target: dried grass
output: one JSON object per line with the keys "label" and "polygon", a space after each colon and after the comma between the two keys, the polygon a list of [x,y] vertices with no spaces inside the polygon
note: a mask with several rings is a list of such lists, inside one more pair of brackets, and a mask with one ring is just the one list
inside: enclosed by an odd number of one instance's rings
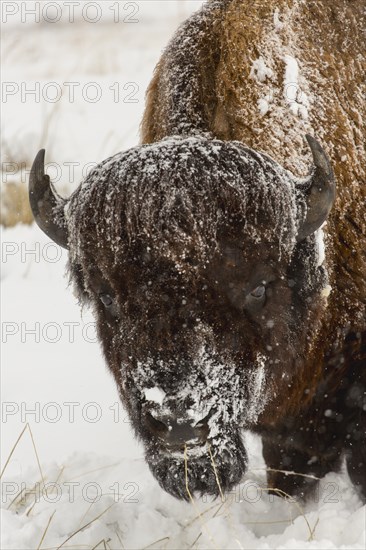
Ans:
{"label": "dried grass", "polygon": [[[188,497],[196,513],[195,517],[186,527],[198,520],[202,529],[190,547],[194,548],[204,532],[207,536],[213,548],[217,549],[219,547],[208,527],[208,522],[221,514],[229,521],[231,529],[235,532],[235,527],[232,523],[229,507],[233,500],[224,495],[218,475],[213,455],[209,447],[208,450],[222,502],[209,507],[206,511],[200,511],[189,487],[189,461],[186,446],[184,453],[185,475],[185,486]],[[86,529],[110,510],[118,501],[110,505],[88,522],[83,523],[94,502],[88,508],[82,517],[77,528],[57,547],[42,548],[45,539],[51,523],[57,511],[51,513],[41,536],[36,550],[58,550],[71,547],[67,543],[78,534]],[[260,486],[262,479],[258,479],[259,487],[264,492],[273,492],[282,497],[286,498],[288,502],[296,508],[305,521],[309,534],[308,541],[314,540],[314,535],[319,519],[311,526],[301,505],[288,494],[280,489]],[[43,488],[45,488],[45,477],[43,473],[36,445],[30,425],[26,424],[18,437],[11,450],[0,475],[2,477],[15,451],[25,432],[28,431],[32,442]],[[78,548],[88,550],[96,550],[100,548],[108,550],[112,547],[108,544],[112,539],[101,539],[98,543],[92,546],[80,545],[72,545],[72,548]],[[8,508],[22,501],[35,492],[31,490],[20,491],[11,502]],[[287,523],[293,522],[288,519],[273,521],[262,521],[259,517],[259,521],[243,522],[243,525],[253,525]],[[164,537],[145,547],[146,549],[155,547],[164,544],[165,548],[171,537]],[[55,482],[58,482],[64,470],[62,466]],[[28,510],[26,516],[32,511],[36,502],[35,500]],[[243,549],[238,536],[235,539],[239,548]],[[282,471],[290,475],[301,475],[291,471]],[[122,550],[123,544],[117,532],[115,532],[120,544]],[[212,511],[214,513],[207,519],[207,514]],[[318,478],[310,476],[304,476],[317,480]],[[79,477],[85,474],[84,472],[74,477]],[[98,468],[91,471],[96,471],[105,468]],[[265,468],[257,470],[268,470]]]}
{"label": "dried grass", "polygon": [[23,224],[30,225],[33,221],[33,217],[30,206],[28,196],[28,186],[24,183],[12,181],[8,183],[3,184],[1,192],[0,224],[5,227],[12,227],[18,224]]}

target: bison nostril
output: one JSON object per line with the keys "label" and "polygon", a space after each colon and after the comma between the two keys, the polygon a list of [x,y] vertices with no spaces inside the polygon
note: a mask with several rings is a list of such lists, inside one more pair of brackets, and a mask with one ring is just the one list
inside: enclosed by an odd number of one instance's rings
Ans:
{"label": "bison nostril", "polygon": [[162,439],[166,438],[169,431],[169,429],[167,425],[163,422],[155,418],[152,414],[148,413],[146,413],[145,418],[147,426],[150,432]]}
{"label": "bison nostril", "polygon": [[194,425],[188,420],[184,420],[181,418],[177,418],[170,416],[166,416],[158,418],[153,414],[149,412],[144,412],[145,424],[150,433],[151,434],[162,441],[169,449],[178,448],[182,448],[186,443],[190,446],[201,445],[206,442],[209,434],[209,429],[206,418]]}
{"label": "bison nostril", "polygon": [[177,421],[172,421],[169,424],[169,431],[167,435],[166,442],[170,447],[182,447],[185,443],[189,446],[203,445],[208,439],[209,429],[206,423],[200,423],[197,425],[193,425],[189,422],[183,422],[179,420]]}
{"label": "bison nostril", "polygon": [[195,425],[194,429],[197,436],[201,441],[206,441],[208,437],[209,433],[209,428],[207,423],[203,421],[201,421],[201,422]]}

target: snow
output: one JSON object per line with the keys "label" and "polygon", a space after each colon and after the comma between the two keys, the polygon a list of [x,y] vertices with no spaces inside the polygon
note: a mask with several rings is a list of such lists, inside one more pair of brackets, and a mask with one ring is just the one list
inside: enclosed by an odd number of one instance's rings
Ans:
{"label": "snow", "polygon": [[272,98],[271,94],[268,94],[264,97],[259,99],[258,102],[258,107],[261,115],[263,116],[267,114],[270,109],[270,105],[273,98]]}
{"label": "snow", "polygon": [[284,96],[289,106],[292,113],[299,117],[306,119],[308,118],[308,111],[309,101],[306,95],[300,86],[300,72],[298,62],[292,55],[284,55],[285,66],[284,89]]}
{"label": "snow", "polygon": [[331,292],[332,288],[330,285],[326,285],[322,290],[321,295],[324,298],[328,298]]}
{"label": "snow", "polygon": [[273,20],[275,28],[277,31],[281,31],[283,29],[284,25],[285,24],[281,22],[280,17],[280,12],[279,8],[275,8],[274,13]]}
{"label": "snow", "polygon": [[250,74],[251,78],[255,78],[260,82],[264,82],[267,78],[271,79],[273,75],[273,70],[266,66],[265,60],[261,57],[260,56],[257,60],[253,61],[251,72]]}
{"label": "snow", "polygon": [[[259,58],[253,61],[251,70],[250,75],[251,78],[257,80],[257,82],[262,83],[266,82],[267,79],[271,80],[274,74],[272,69],[266,65],[265,59],[261,56]],[[270,109],[270,105],[273,100],[272,93],[268,93],[263,97],[258,100],[258,107],[261,114],[263,117]]]}
{"label": "snow", "polygon": [[325,248],[324,233],[323,228],[325,227],[326,223],[326,221],[322,226],[322,227],[317,230],[315,234],[315,237],[317,249],[317,257],[318,255],[317,263],[317,267],[318,267],[322,266],[325,260]]}
{"label": "snow", "polygon": [[275,153],[277,160],[281,159],[284,166],[300,177],[307,173],[309,158],[299,156],[298,152],[302,145],[302,136],[307,133],[314,135],[316,132],[313,126],[312,118],[319,107],[309,77],[308,68],[302,64],[302,48],[296,28],[297,23],[301,18],[302,2],[293,2],[279,6],[278,2],[273,2],[272,17],[265,23],[267,32],[257,38],[255,49],[256,53],[255,66],[260,62],[259,67],[265,67],[266,79],[261,69],[258,74],[262,79],[256,77],[251,79],[253,91],[257,98],[257,110],[259,122],[258,133],[270,132],[271,138],[271,154]]}
{"label": "snow", "polygon": [[[255,422],[266,402],[266,397],[264,392],[265,372],[265,357],[259,357],[257,362],[259,366],[248,375],[248,391],[240,386],[240,379],[234,365],[219,363],[212,359],[205,349],[201,349],[193,361],[193,367],[189,377],[181,381],[179,389],[175,392],[173,403],[170,403],[164,392],[156,386],[150,389],[146,389],[156,375],[156,366],[154,361],[139,363],[133,378],[135,384],[148,400],[157,405],[154,410],[161,416],[169,416],[173,414],[169,408],[170,404],[184,403],[189,396],[190,406],[186,413],[192,424],[196,424],[210,414],[208,423],[211,435],[217,445],[224,444],[218,437],[219,426],[229,422],[238,423],[240,419],[249,422]],[[223,388],[221,381],[225,375],[230,381],[225,390],[229,396],[236,395],[236,399],[223,399]],[[161,360],[158,364],[159,371],[168,367]],[[201,446],[200,453],[207,452]]]}
{"label": "snow", "polygon": [[[315,232],[315,241],[317,253],[317,267],[321,267],[324,263],[326,259],[326,253],[325,238],[324,229],[328,222],[324,222],[322,226]],[[329,284],[326,284],[322,290],[321,295],[324,299],[328,298],[331,292],[332,288]]]}
{"label": "snow", "polygon": [[156,403],[161,406],[162,406],[164,399],[166,395],[165,393],[162,389],[158,387],[153,387],[155,388],[149,388],[144,390],[145,399],[151,402]]}
{"label": "snow", "polygon": [[[224,500],[199,499],[193,503],[180,502],[162,491],[145,463],[142,446],[135,440],[127,415],[120,404],[114,382],[107,370],[95,336],[94,321],[90,311],[79,308],[64,275],[68,253],[51,243],[36,226],[20,226],[2,231],[2,358],[1,387],[2,407],[1,460],[3,467],[24,427],[29,424],[15,449],[2,478],[2,549],[65,548],[95,549],[186,548],[331,549],[356,550],[365,548],[365,511],[345,471],[325,477],[317,495],[301,506],[267,493],[260,439],[245,433],[250,464],[241,484]],[[3,110],[3,159],[17,162],[20,169],[16,177],[27,179],[25,168],[41,146],[47,146],[49,160],[56,160],[61,170],[55,187],[67,194],[76,187],[87,164],[99,161],[119,150],[135,145],[138,138],[138,125],[143,107],[143,92],[162,49],[178,22],[199,6],[201,2],[149,2],[139,2],[141,23],[129,26],[84,25],[78,20],[73,24],[43,25],[21,24],[9,19],[9,27],[3,26],[4,51],[8,53],[3,65],[4,80],[26,83],[77,80],[82,84],[97,81],[105,95],[99,103],[86,103],[79,93],[71,104],[65,95],[53,108],[49,102],[21,101],[20,95],[10,97]],[[139,103],[112,103],[107,91],[114,82],[131,82],[139,85]],[[161,404],[164,398],[159,388],[146,386],[145,391],[154,404]],[[252,387],[260,394],[261,379],[259,374]],[[70,179],[70,162],[77,162],[74,175]],[[82,54],[75,58],[76,47]]]}
{"label": "snow", "polygon": [[255,423],[259,415],[263,410],[266,404],[268,397],[264,391],[265,385],[265,374],[266,358],[260,355],[258,356],[257,361],[258,366],[252,375],[248,383],[250,399],[246,405],[245,417],[250,422]]}

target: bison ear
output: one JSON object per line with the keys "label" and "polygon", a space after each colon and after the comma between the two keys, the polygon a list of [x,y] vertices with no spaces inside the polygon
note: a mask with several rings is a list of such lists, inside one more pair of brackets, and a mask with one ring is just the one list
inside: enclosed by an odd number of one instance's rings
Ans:
{"label": "bison ear", "polygon": [[62,198],[58,195],[51,182],[49,176],[44,173],[44,166],[45,150],[43,149],[38,152],[33,163],[30,174],[29,185],[29,198],[30,204],[35,221],[42,231],[55,242],[63,248],[68,248],[68,235],[66,222],[64,216],[63,208],[66,204],[66,200]]}
{"label": "bison ear", "polygon": [[305,190],[307,210],[305,219],[300,225],[296,241],[300,242],[320,228],[329,215],[335,200],[336,192],[336,184],[334,174],[328,156],[316,139],[309,135],[305,136],[312,152],[314,163],[314,173],[311,180],[311,184]]}

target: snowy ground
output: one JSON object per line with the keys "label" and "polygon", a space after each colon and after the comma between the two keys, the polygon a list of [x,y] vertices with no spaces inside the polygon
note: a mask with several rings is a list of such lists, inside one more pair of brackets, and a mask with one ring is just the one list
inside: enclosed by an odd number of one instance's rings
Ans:
{"label": "snowy ground", "polygon": [[[141,446],[135,442],[112,380],[105,367],[95,337],[90,312],[80,310],[64,276],[66,253],[54,245],[35,227],[19,226],[2,231],[2,393],[1,458],[3,467],[19,435],[25,430],[6,467],[2,481],[2,549],[68,548],[78,549],[167,548],[226,548],[361,549],[365,547],[365,512],[345,473],[326,476],[317,495],[304,507],[267,495],[259,440],[246,434],[250,455],[249,469],[242,484],[224,501],[180,503],[161,490],[145,465]],[[103,16],[97,24],[87,23],[78,12],[74,23],[68,23],[64,15],[58,24],[40,23],[35,25],[26,13],[26,23],[19,22],[21,11],[11,17],[3,28],[3,80],[9,83],[8,94],[3,106],[2,161],[14,164],[7,169],[13,179],[26,178],[25,168],[41,145],[47,148],[47,160],[59,163],[48,170],[55,176],[58,189],[68,192],[75,188],[87,163],[97,162],[119,150],[137,143],[139,122],[143,108],[143,94],[161,50],[179,21],[200,5],[201,1],[122,2],[122,17],[139,21],[113,23],[112,2],[103,2]],[[63,92],[60,101],[51,103],[51,82],[59,84]],[[95,83],[102,96],[99,102],[89,102],[93,89],[90,83]],[[69,95],[67,82],[76,82],[74,102]],[[33,87],[40,96],[23,95]],[[72,179],[70,163],[74,163],[75,173]],[[3,173],[2,183],[6,183],[9,173]]]}

